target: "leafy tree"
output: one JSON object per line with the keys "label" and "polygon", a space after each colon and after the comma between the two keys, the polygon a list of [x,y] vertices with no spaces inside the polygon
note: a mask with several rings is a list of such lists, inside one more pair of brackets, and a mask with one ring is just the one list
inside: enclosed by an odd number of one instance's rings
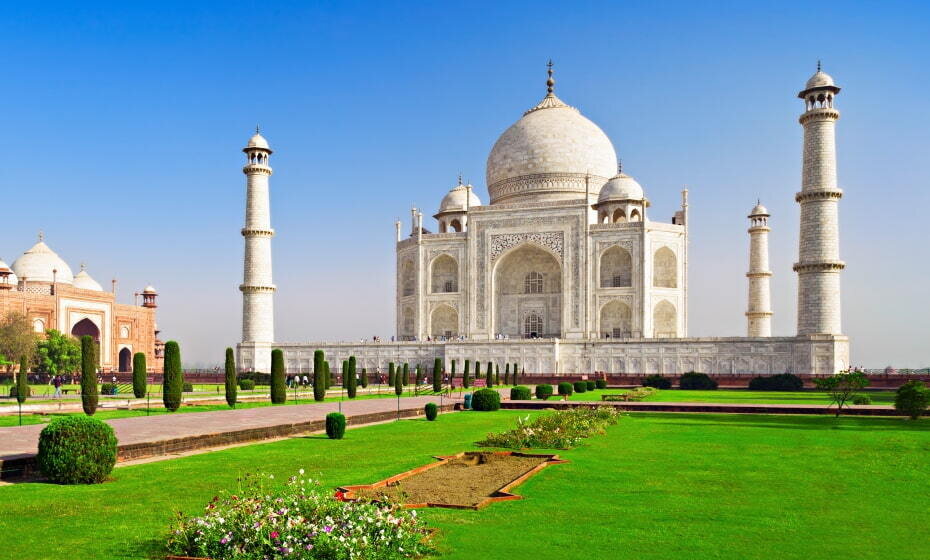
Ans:
{"label": "leafy tree", "polygon": [[96,376],[96,344],[91,336],[85,335],[81,337],[81,388],[82,406],[86,415],[91,416],[95,413],[98,402],[98,388]]}
{"label": "leafy tree", "polygon": [[836,412],[836,418],[840,415],[842,408],[852,399],[856,392],[869,385],[869,381],[866,375],[860,371],[843,371],[828,377],[813,379],[814,383],[818,390],[826,392],[831,396],[832,402],[837,405]]}
{"label": "leafy tree", "polygon": [[434,362],[433,373],[433,388],[434,392],[442,392],[442,360],[439,358],[435,358]]}
{"label": "leafy tree", "polygon": [[314,389],[314,401],[323,401],[325,398],[325,381],[324,377],[325,373],[325,366],[324,353],[321,349],[314,352],[314,381],[313,385]]}
{"label": "leafy tree", "polygon": [[392,387],[395,385],[395,379],[396,371],[394,362],[389,362],[388,367],[388,385]]}
{"label": "leafy tree", "polygon": [[19,404],[24,403],[29,395],[30,389],[28,382],[28,364],[27,359],[24,355],[21,359],[19,370],[16,376],[16,397]]}
{"label": "leafy tree", "polygon": [[238,388],[237,381],[237,372],[234,351],[231,347],[227,347],[225,354],[225,362],[224,366],[225,374],[225,396],[227,404],[231,407],[235,408],[237,397],[237,392]]}
{"label": "leafy tree", "polygon": [[163,403],[168,411],[173,412],[177,410],[181,404],[184,383],[180,351],[178,343],[172,340],[165,343],[164,358]]}
{"label": "leafy tree", "polygon": [[344,380],[348,397],[353,400],[356,397],[357,387],[357,381],[356,368],[357,364],[355,356],[350,356],[348,363],[348,372],[344,375],[348,376]]}
{"label": "leafy tree", "polygon": [[917,420],[925,412],[930,404],[930,390],[920,380],[910,380],[897,389],[894,404],[896,410],[907,415],[910,419]]}
{"label": "leafy tree", "polygon": [[65,335],[56,329],[47,330],[45,339],[38,340],[36,347],[36,371],[54,376],[73,373],[79,370],[81,362],[81,349],[79,343],[73,336]]}
{"label": "leafy tree", "polygon": [[272,404],[284,404],[286,401],[286,387],[284,367],[284,359],[283,350],[279,349],[273,349],[271,355],[271,369],[270,392],[271,400]]}
{"label": "leafy tree", "polygon": [[134,397],[139,398],[144,398],[147,391],[147,366],[145,353],[138,352],[133,355],[133,377],[132,375]]}
{"label": "leafy tree", "polygon": [[11,374],[14,366],[26,356],[27,362],[31,362],[36,348],[36,337],[32,327],[25,315],[17,312],[10,312],[0,322],[0,354],[6,358],[6,373]]}

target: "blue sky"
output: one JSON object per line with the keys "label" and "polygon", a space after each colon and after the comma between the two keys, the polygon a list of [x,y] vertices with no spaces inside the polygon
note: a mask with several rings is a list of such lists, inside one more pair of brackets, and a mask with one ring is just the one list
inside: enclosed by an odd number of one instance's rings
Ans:
{"label": "blue sky", "polygon": [[838,126],[839,180],[847,195],[841,203],[844,329],[852,338],[852,363],[870,366],[928,366],[928,255],[925,223],[928,201],[930,9],[926,3],[533,2],[410,2],[22,3],[6,6],[0,27],[4,66],[1,186],[4,212],[0,256],[10,262],[34,242],[37,229],[75,269],[83,259],[99,283],[119,278],[123,302],[148,282],[161,291],[159,321],[164,336],[180,341],[186,364],[216,364],[239,336],[244,176],[241,148],[258,122],[274,149],[272,187],[278,339],[292,341],[390,336],[393,323],[393,221],[415,204],[431,214],[461,171],[485,201],[484,161],[497,136],[545,93],[545,61],[555,59],[558,95],[602,127],[652,202],[652,219],[670,219],[684,184],[691,190],[690,325],[691,335],[739,335],[745,332],[747,213],[759,196],[772,213],[774,334],[794,333],[798,210],[792,196],[799,189],[802,103],[795,96],[820,60],[844,89],[836,103],[844,115]]}

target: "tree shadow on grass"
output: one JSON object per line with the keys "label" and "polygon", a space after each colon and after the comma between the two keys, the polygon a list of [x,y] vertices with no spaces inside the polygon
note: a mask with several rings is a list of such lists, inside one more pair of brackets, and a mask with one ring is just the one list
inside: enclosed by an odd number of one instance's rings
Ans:
{"label": "tree shadow on grass", "polygon": [[689,421],[672,421],[662,422],[663,425],[693,427],[697,425],[722,426],[749,428],[799,429],[804,430],[826,430],[833,429],[846,431],[919,432],[930,432],[930,421],[912,421],[902,417],[859,417],[843,416],[837,418],[832,415],[815,416],[809,415],[790,416],[786,415],[735,414],[731,415],[716,414],[711,417],[696,414],[688,415]]}

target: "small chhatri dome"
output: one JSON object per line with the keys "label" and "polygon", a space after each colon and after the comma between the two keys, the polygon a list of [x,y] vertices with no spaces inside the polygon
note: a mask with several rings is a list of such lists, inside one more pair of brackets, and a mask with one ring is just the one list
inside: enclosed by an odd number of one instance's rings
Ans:
{"label": "small chhatri dome", "polygon": [[25,278],[29,282],[54,282],[65,284],[72,284],[74,279],[72,271],[65,261],[61,258],[44,243],[44,237],[40,232],[39,241],[33,247],[28,250],[13,263],[12,269],[18,278]]}
{"label": "small chhatri dome", "polygon": [[757,200],[757,204],[752,210],[749,217],[760,216],[768,216],[770,215],[766,207],[762,206],[760,201]]}
{"label": "small chhatri dome", "polygon": [[589,180],[601,184],[614,174],[617,162],[614,147],[605,133],[576,109],[562,102],[553,92],[552,66],[548,70],[547,93],[541,102],[528,111],[499,137],[488,156],[486,176],[491,205],[500,202],[564,200],[583,198]]}
{"label": "small chhatri dome", "polygon": [[81,268],[78,274],[74,276],[73,285],[76,288],[97,291],[103,291],[103,287],[89,275],[86,270],[86,265],[82,262]]}
{"label": "small chhatri dome", "polygon": [[814,90],[828,90],[833,92],[834,94],[839,92],[841,88],[835,85],[834,79],[828,74],[822,71],[820,61],[818,61],[817,71],[806,81],[805,88],[798,95],[798,97],[803,98]]}
{"label": "small chhatri dome", "polygon": [[149,285],[144,288],[144,289],[142,293],[147,294],[157,294],[157,293],[154,287],[150,285]]}
{"label": "small chhatri dome", "polygon": [[630,176],[622,172],[622,168],[618,166],[618,172],[601,188],[598,200],[598,204],[613,201],[622,201],[631,200],[640,201],[644,199],[644,191],[640,184]]}
{"label": "small chhatri dome", "polygon": [[254,135],[248,140],[247,148],[256,148],[265,149],[270,151],[270,147],[266,139],[261,135],[259,131],[259,127],[256,127],[256,131]]}
{"label": "small chhatri dome", "polygon": [[481,202],[479,198],[474,192],[474,188],[470,184],[466,185],[462,183],[460,176],[458,185],[450,190],[441,201],[439,209],[439,215],[448,212],[464,211],[468,208],[480,206]]}

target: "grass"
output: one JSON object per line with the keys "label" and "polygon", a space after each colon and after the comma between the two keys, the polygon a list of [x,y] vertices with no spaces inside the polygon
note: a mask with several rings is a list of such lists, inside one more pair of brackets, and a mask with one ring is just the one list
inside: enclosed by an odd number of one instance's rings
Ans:
{"label": "grass", "polygon": [[[829,395],[823,392],[811,391],[786,392],[774,391],[755,391],[732,389],[725,389],[708,391],[670,389],[660,390],[652,396],[645,398],[642,402],[688,402],[711,403],[768,404],[796,404],[827,405],[831,403]],[[569,399],[575,401],[600,401],[603,394],[617,394],[623,392],[623,389],[606,389],[573,394]],[[869,396],[875,405],[893,405],[895,391],[862,391]]]}
{"label": "grass", "polygon": [[[153,415],[168,414],[167,410],[163,408],[160,394],[157,398],[153,396],[151,400],[152,407],[148,412],[143,408],[115,410],[98,408],[93,417],[103,420]],[[63,412],[24,413],[22,417],[22,425],[49,423],[53,418],[63,416],[83,416],[84,412],[80,410]],[[270,400],[260,401],[238,401],[236,409],[274,406],[284,406],[297,404],[304,405],[314,403],[312,392],[308,394],[302,393],[300,398],[294,401],[292,391],[288,396],[288,401],[283,405],[271,405]],[[183,404],[175,413],[206,412],[226,410],[230,410],[227,404]],[[0,427],[20,426],[19,415],[14,412],[9,414],[0,415]],[[381,392],[383,393],[357,394],[356,400],[361,400],[379,398],[397,398],[394,393]],[[331,391],[324,402],[347,401],[351,399],[334,396]],[[431,395],[432,391],[426,392],[421,389],[419,395]],[[67,403],[80,404],[79,400],[63,401]],[[113,400],[125,402],[129,397]],[[262,394],[268,396],[268,391],[266,387]],[[403,395],[405,397],[415,395],[411,392]],[[37,401],[26,400],[26,405]],[[60,401],[49,401],[56,403]]]}
{"label": "grass", "polygon": [[[921,559],[927,556],[926,536],[930,518],[925,494],[930,473],[930,421],[912,422],[896,418],[834,418],[815,416],[772,416],[631,414],[584,446],[560,454],[572,462],[549,467],[516,489],[524,500],[499,503],[479,512],[430,509],[421,513],[442,531],[437,541],[444,558],[564,559],[569,558],[655,559],[798,559],[844,557],[862,559]],[[468,449],[488,431],[506,429],[516,420],[516,411],[446,414],[434,423],[414,419],[346,431],[346,440],[306,437],[115,469],[112,481],[101,485],[71,487],[29,482],[0,488],[0,550],[14,558],[141,558],[158,556],[166,527],[177,510],[196,515],[218,491],[235,488],[237,475],[259,468],[280,477],[304,468],[329,486],[371,482],[430,461],[430,456]]]}

